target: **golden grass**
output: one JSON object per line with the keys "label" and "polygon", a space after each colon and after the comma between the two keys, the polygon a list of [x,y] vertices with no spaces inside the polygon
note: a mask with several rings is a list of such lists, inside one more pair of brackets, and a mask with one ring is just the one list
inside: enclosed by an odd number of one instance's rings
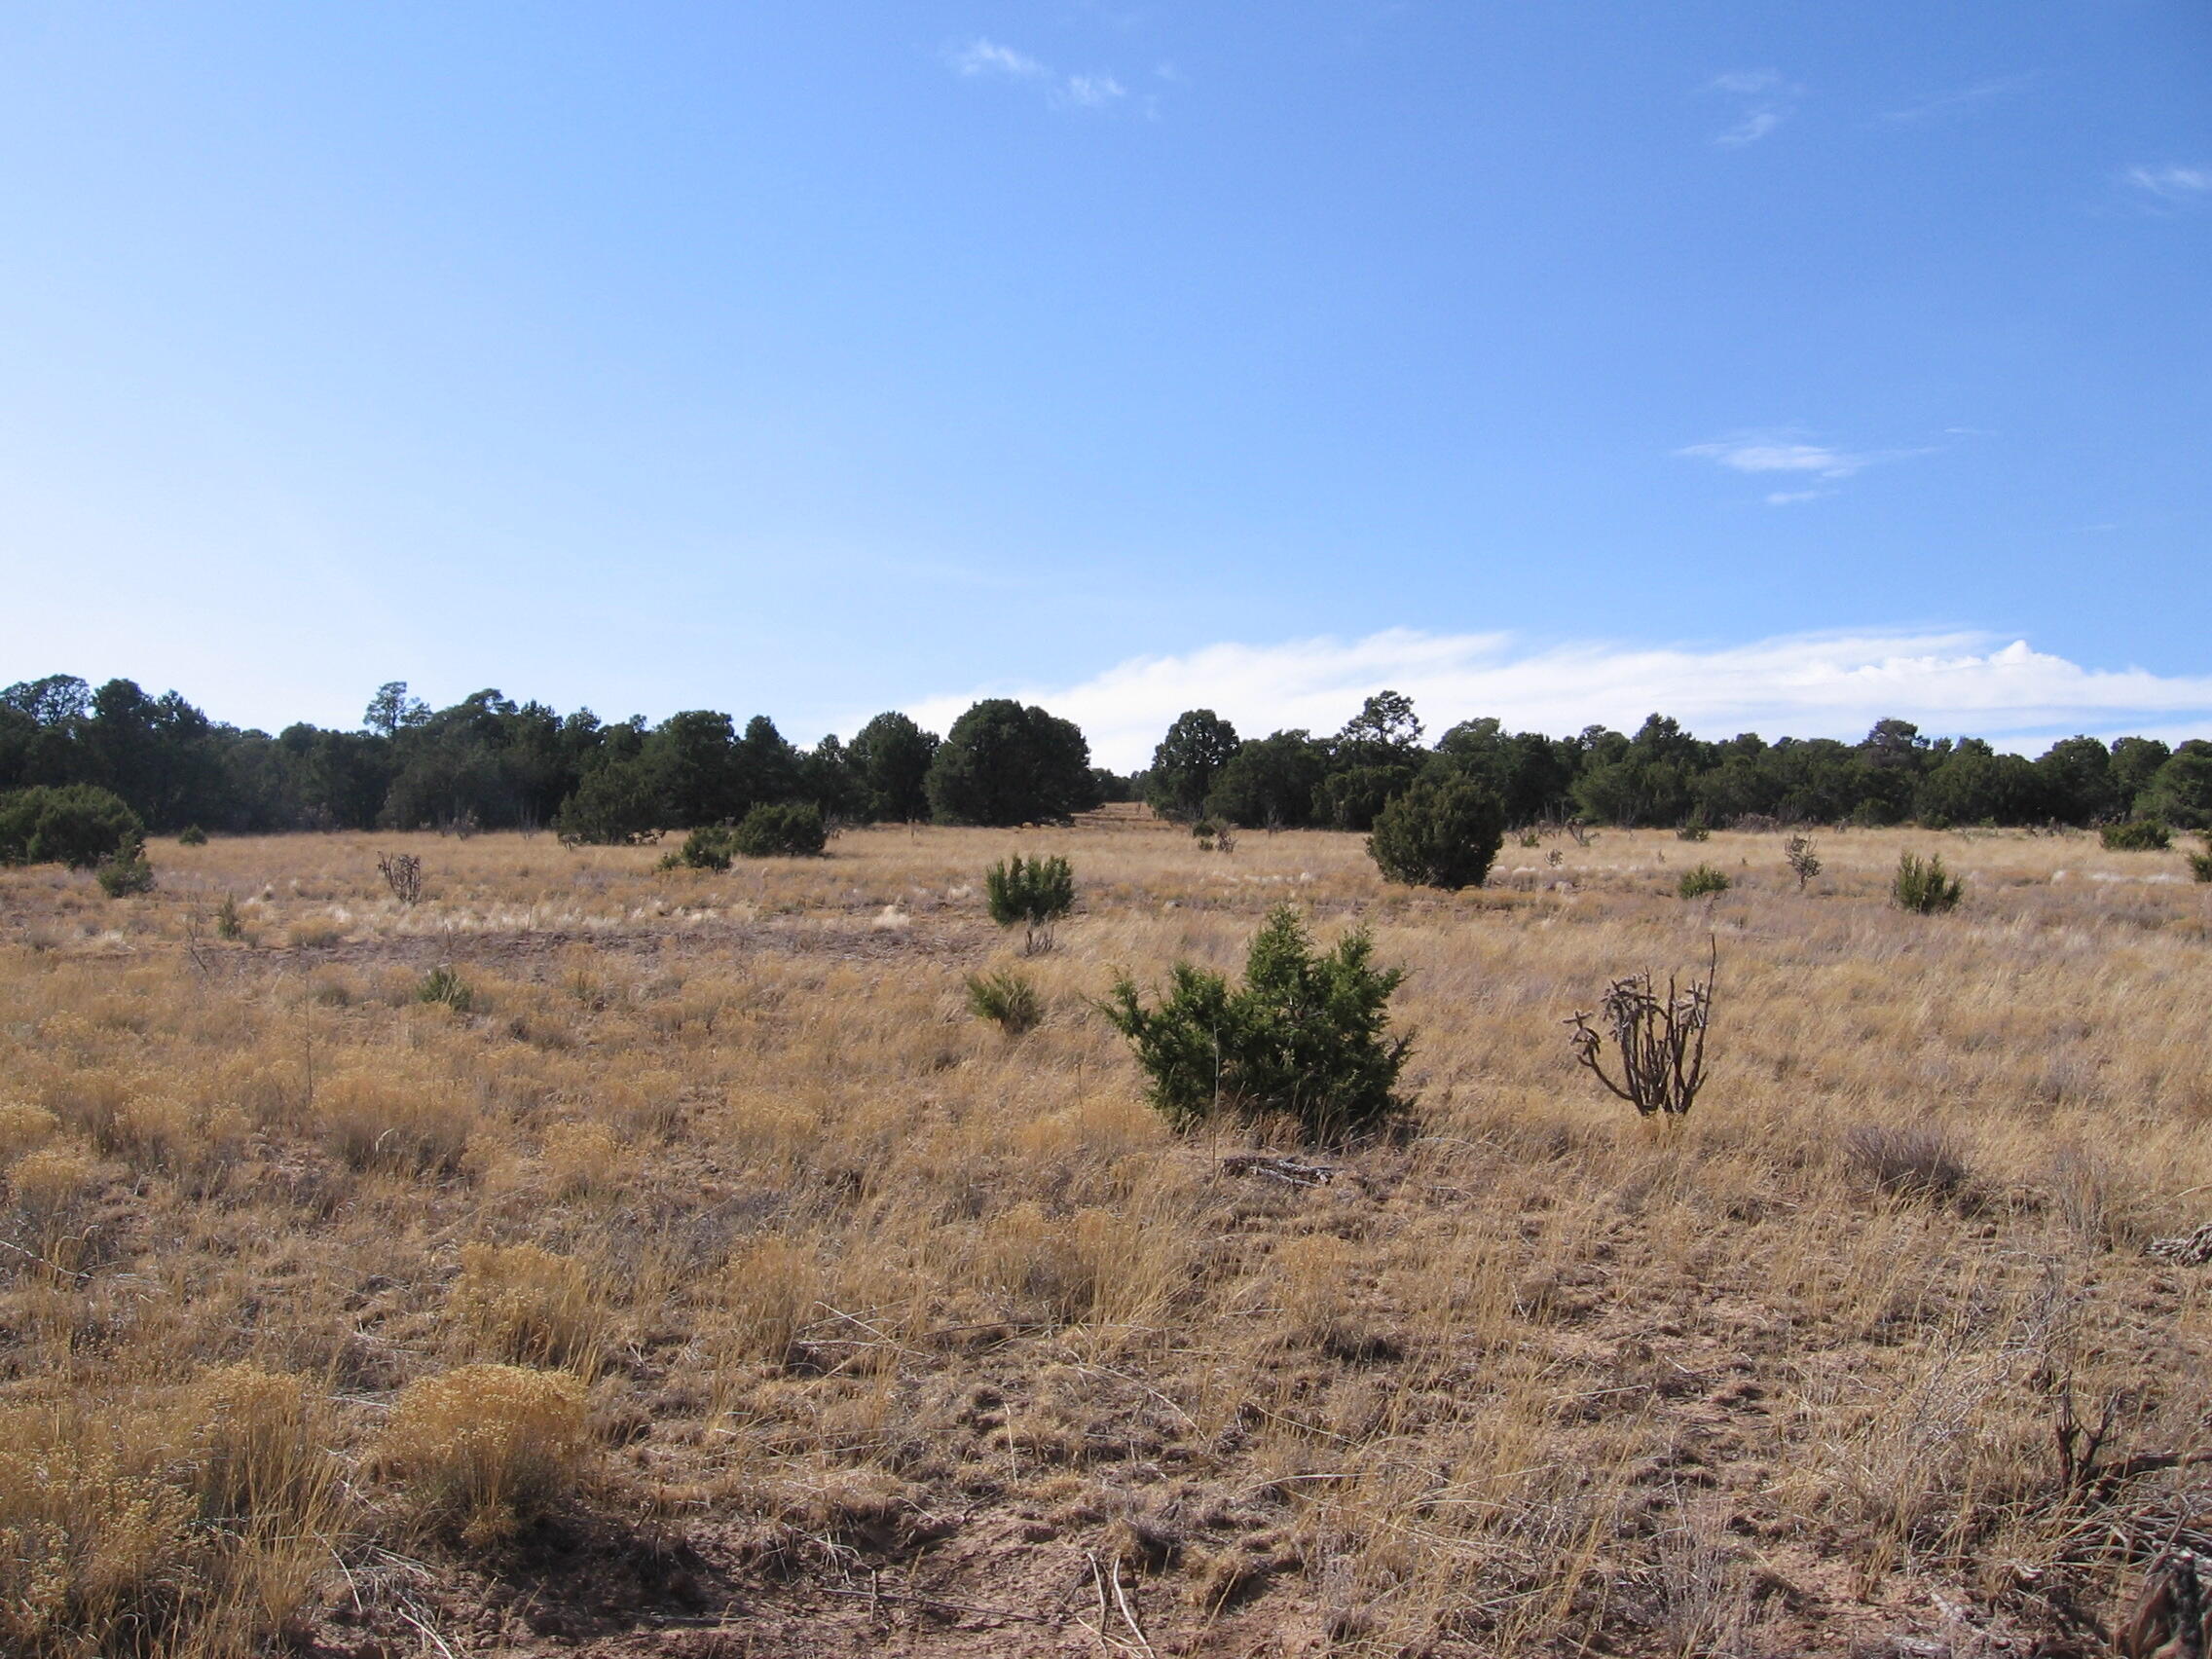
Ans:
{"label": "golden grass", "polygon": [[[1352,836],[1249,834],[1227,856],[1126,818],[1060,831],[852,831],[823,859],[657,873],[653,849],[562,850],[542,837],[327,836],[155,844],[156,892],[110,903],[82,875],[0,872],[0,1619],[11,1650],[233,1653],[343,1618],[413,1651],[435,1598],[459,1619],[546,1525],[646,1526],[700,1552],[708,1603],[786,1596],[790,1652],[864,1648],[809,1590],[928,1578],[949,1602],[1095,1620],[1089,1562],[1118,1561],[1159,1650],[1250,1651],[1320,1641],[1353,1652],[1834,1651],[1931,1630],[2042,1634],[2128,1593],[2127,1564],[2089,1543],[2194,1464],[2064,1491],[2056,1447],[2066,1421],[2111,1422],[2102,1457],[2195,1456],[2206,1446],[2207,1272],[2146,1260],[2140,1246],[2212,1212],[2212,1058],[2201,1039],[2212,903],[2174,855],[2105,852],[2093,837],[1857,831],[1822,837],[1823,873],[1800,895],[1776,836],[1623,834],[1505,853],[1488,889],[1455,896],[1383,888]],[[1321,938],[1366,923],[1417,1035],[1410,1131],[1309,1191],[1221,1170],[1229,1139],[1175,1140],[1148,1114],[1127,1053],[1090,1006],[1120,967],[1154,980],[1180,955],[1231,970],[1271,904],[1301,903]],[[1639,1124],[1574,1067],[1561,1020],[1624,971],[1701,966],[1710,934],[1721,957],[1709,1086],[1679,1127]],[[1083,899],[1051,952],[1023,961],[1046,1014],[1017,1043],[967,1013],[965,980],[1009,948],[983,913],[980,871],[1011,852],[1066,854]],[[1957,913],[1909,917],[1887,902],[1905,849],[1940,855],[1967,885]],[[401,907],[376,873],[379,849],[422,856],[427,896]],[[1726,894],[1681,902],[1675,879],[1698,861],[1732,877]],[[440,965],[471,987],[465,1014],[417,997]],[[648,1599],[596,1611],[617,1634],[669,1611]],[[243,939],[196,925],[236,894]],[[981,1628],[940,1632],[948,1651],[990,1651]]]}

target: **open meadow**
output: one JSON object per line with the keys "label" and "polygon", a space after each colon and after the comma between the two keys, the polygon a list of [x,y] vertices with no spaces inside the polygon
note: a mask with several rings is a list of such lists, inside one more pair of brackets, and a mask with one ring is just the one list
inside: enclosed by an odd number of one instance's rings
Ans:
{"label": "open meadow", "polygon": [[[1124,808],[1063,830],[852,830],[822,858],[659,871],[660,847],[565,849],[549,836],[307,835],[150,843],[158,887],[119,901],[52,866],[0,872],[0,1648],[12,1653],[377,1654],[2102,1654],[2158,1548],[2212,1528],[2212,1271],[2145,1251],[2212,1218],[2212,898],[2176,853],[2108,852],[2087,832],[1823,832],[1823,871],[1800,892],[1777,834],[1617,832],[1505,846],[1488,887],[1452,896],[1382,885],[1355,835],[1248,832],[1226,854]],[[1121,968],[1151,985],[1180,957],[1232,971],[1270,908],[1288,900],[1325,944],[1359,924],[1406,977],[1392,1012],[1415,1035],[1403,1135],[1314,1157],[1337,1173],[1310,1187],[1222,1160],[1260,1144],[1234,1126],[1178,1139],[1146,1105],[1143,1074],[1095,1005]],[[1718,956],[1707,1089],[1678,1126],[1643,1123],[1574,1064],[1564,1020],[1633,970],[1698,970]],[[1011,852],[1065,854],[1081,897],[1050,951],[1026,958],[984,913],[982,870]],[[968,1012],[966,977],[1012,964],[1043,994],[1043,1022],[1014,1037]],[[1887,901],[1903,851],[1939,852],[1967,888],[1955,913],[1911,916]],[[420,857],[424,893],[402,904],[378,872],[380,852]],[[1709,900],[1675,896],[1697,862],[1734,879]]]}

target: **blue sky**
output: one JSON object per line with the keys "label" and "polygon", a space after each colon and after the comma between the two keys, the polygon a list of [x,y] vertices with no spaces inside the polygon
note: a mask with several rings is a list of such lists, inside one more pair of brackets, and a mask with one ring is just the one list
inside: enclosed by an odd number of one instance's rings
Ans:
{"label": "blue sky", "polygon": [[1,680],[63,671],[177,687],[225,719],[350,723],[386,678],[444,703],[486,684],[611,717],[702,706],[770,714],[801,741],[897,705],[941,718],[977,692],[1020,692],[1084,719],[1105,759],[1130,765],[1179,708],[1211,701],[1246,727],[1338,724],[1379,683],[1412,688],[1434,725],[1479,712],[1561,730],[1668,708],[1705,732],[1862,730],[1870,710],[1990,734],[2212,728],[2212,11],[2195,0],[1893,4],[861,4],[0,7]]}

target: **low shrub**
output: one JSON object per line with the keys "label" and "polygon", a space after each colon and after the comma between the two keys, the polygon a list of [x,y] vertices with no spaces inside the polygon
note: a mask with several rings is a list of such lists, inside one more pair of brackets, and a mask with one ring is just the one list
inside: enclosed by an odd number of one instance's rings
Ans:
{"label": "low shrub", "polygon": [[1921,1125],[1899,1126],[1862,1124],[1848,1130],[1843,1145],[1844,1165],[1854,1174],[1878,1191],[1897,1196],[1940,1199],[1957,1196],[1969,1187],[1972,1171],[1965,1153],[1944,1129]]}
{"label": "low shrub", "polygon": [[1677,839],[1685,842],[1702,843],[1709,841],[1711,836],[1711,826],[1701,810],[1692,816],[1678,827],[1676,832]]}
{"label": "low shrub", "polygon": [[1409,1104],[1395,1089],[1412,1039],[1388,1034],[1388,1000],[1403,979],[1402,971],[1372,966],[1372,937],[1362,929],[1344,935],[1333,951],[1317,954],[1294,907],[1273,909],[1248,948],[1242,987],[1232,989],[1225,977],[1183,961],[1172,966],[1168,992],[1156,1008],[1147,1008],[1133,979],[1120,977],[1101,1012],[1131,1044],[1149,1080],[1147,1096],[1172,1128],[1185,1132],[1222,1110],[1243,1119],[1287,1118],[1311,1141],[1330,1145],[1384,1126]]}
{"label": "low shrub", "polygon": [[734,832],[723,827],[703,827],[690,831],[679,850],[663,859],[661,867],[683,867],[723,872],[732,866]]}
{"label": "low shrub", "polygon": [[495,1363],[468,1365],[417,1381],[401,1391],[377,1451],[378,1465],[399,1480],[423,1524],[477,1546],[497,1544],[572,1493],[580,1480],[587,1444],[584,1383],[573,1375]]}
{"label": "low shrub", "polygon": [[439,965],[424,976],[416,992],[416,1000],[421,1003],[444,1005],[456,1014],[468,1014],[474,1006],[474,991],[449,965]]}
{"label": "low shrub", "polygon": [[2166,851],[2171,847],[2171,831],[2166,824],[2157,818],[2142,818],[2101,825],[2099,831],[2102,844],[2107,850],[2135,851]]}
{"label": "low shrub", "polygon": [[134,846],[124,853],[102,860],[95,868],[95,881],[110,900],[153,891],[156,879],[153,866],[138,847]]}
{"label": "low shrub", "polygon": [[190,847],[205,846],[209,840],[206,831],[197,825],[191,825],[182,830],[177,837],[179,846]]}
{"label": "low shrub", "polygon": [[751,858],[821,856],[829,834],[819,807],[811,802],[763,803],[753,808],[735,830],[730,843],[738,854]]}
{"label": "low shrub", "polygon": [[1809,880],[1818,875],[1823,867],[1814,837],[1807,833],[1798,832],[1790,835],[1784,844],[1786,864],[1797,880],[1799,892],[1803,891]]}
{"label": "low shrub", "polygon": [[76,785],[61,788],[36,787],[0,793],[0,865],[58,863],[75,869],[92,869],[107,860],[136,856],[146,834],[142,821],[117,794],[95,786]]}
{"label": "low shrub", "polygon": [[1677,889],[1679,899],[1688,900],[1723,893],[1731,889],[1732,881],[1726,873],[1708,864],[1700,864],[1682,874],[1677,883]]}
{"label": "low shrub", "polygon": [[1043,1018],[1044,1003],[1034,984],[1018,971],[1010,969],[969,976],[966,985],[968,1007],[975,1016],[996,1022],[1009,1036],[1018,1036],[1035,1027]]}
{"label": "low shrub", "polygon": [[2200,883],[2212,883],[2212,830],[2202,833],[2205,843],[2204,851],[2190,853],[2185,856],[2194,879]]}
{"label": "low shrub", "polygon": [[1024,927],[1024,951],[1031,953],[1051,948],[1053,925],[1071,910],[1076,897],[1071,866],[1064,857],[1032,858],[1026,861],[1018,855],[990,867],[985,874],[986,903],[992,919],[1003,928]]}
{"label": "low shrub", "polygon": [[1456,778],[1439,782],[1418,782],[1384,805],[1376,816],[1366,848],[1386,881],[1453,890],[1483,885],[1504,838],[1503,814],[1495,795],[1470,779]]}
{"label": "low shrub", "polygon": [[215,923],[218,937],[226,940],[236,940],[243,938],[244,930],[238,903],[234,895],[226,893],[216,910]]}
{"label": "low shrub", "polygon": [[1911,853],[1902,854],[1892,883],[1892,902],[1908,912],[1923,914],[1946,912],[1954,908],[1963,897],[1963,884],[1946,872],[1939,854],[1923,861]]}

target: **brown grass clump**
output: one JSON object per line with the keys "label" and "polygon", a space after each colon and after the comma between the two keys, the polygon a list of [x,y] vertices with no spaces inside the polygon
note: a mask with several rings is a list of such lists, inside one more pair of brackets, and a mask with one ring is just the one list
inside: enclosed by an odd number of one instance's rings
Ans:
{"label": "brown grass clump", "polygon": [[447,1313],[468,1352],[527,1365],[566,1367],[587,1378],[595,1371],[606,1319],[583,1264],[527,1243],[507,1247],[473,1243],[462,1248],[462,1271],[448,1296]]}
{"label": "brown grass clump", "polygon": [[421,1380],[402,1390],[378,1448],[378,1460],[396,1480],[419,1521],[477,1547],[497,1543],[572,1493],[581,1478],[586,1445],[583,1382],[573,1375],[502,1364],[472,1364]]}

